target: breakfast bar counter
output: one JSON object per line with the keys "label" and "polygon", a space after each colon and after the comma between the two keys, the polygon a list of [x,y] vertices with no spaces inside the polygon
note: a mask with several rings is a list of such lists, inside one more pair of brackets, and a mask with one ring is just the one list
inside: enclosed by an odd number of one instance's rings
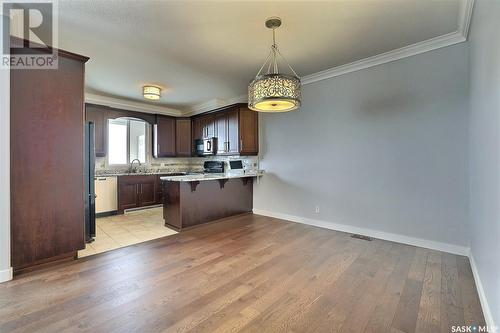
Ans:
{"label": "breakfast bar counter", "polygon": [[218,219],[251,212],[253,207],[253,179],[260,176],[262,172],[246,172],[248,173],[224,174],[194,174],[178,176],[169,176],[161,177],[164,195],[163,208],[163,215],[166,226],[179,231],[184,229],[213,221]]}

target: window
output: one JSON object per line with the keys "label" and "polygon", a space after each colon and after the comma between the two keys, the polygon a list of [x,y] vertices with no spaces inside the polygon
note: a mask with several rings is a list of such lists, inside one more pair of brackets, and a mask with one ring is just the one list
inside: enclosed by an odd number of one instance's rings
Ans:
{"label": "window", "polygon": [[147,158],[147,125],[146,121],[124,118],[120,118],[116,119],[110,119],[108,122],[108,165],[125,165],[136,159],[142,163],[146,163]]}

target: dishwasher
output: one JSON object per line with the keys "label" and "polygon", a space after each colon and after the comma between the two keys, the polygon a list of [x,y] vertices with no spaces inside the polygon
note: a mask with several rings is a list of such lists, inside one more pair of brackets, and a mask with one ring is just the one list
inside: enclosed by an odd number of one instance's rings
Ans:
{"label": "dishwasher", "polygon": [[106,176],[104,177],[95,177],[95,196],[96,194],[95,202],[96,214],[101,214],[101,216],[106,213],[116,213],[118,205],[117,200],[117,176]]}

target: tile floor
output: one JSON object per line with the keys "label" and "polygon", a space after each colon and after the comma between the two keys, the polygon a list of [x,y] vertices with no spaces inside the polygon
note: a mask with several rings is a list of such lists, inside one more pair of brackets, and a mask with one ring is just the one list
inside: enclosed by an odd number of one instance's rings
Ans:
{"label": "tile floor", "polygon": [[96,219],[96,234],[95,241],[86,245],[85,249],[78,252],[78,257],[83,257],[142,242],[178,233],[177,232],[164,226],[163,214],[162,207],[153,208],[129,212],[122,215],[118,215],[100,218]]}

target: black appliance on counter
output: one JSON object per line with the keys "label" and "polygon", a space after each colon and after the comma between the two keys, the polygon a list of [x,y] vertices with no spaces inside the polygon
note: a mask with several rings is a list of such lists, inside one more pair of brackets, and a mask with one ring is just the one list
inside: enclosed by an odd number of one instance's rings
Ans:
{"label": "black appliance on counter", "polygon": [[85,212],[85,241],[88,243],[94,241],[96,230],[95,217],[96,219],[95,206],[95,188],[94,184],[95,170],[95,131],[93,122],[85,122],[85,153],[84,160],[85,158],[84,173],[84,185],[85,191],[84,196],[85,204],[84,202]]}
{"label": "black appliance on counter", "polygon": [[233,161],[229,161],[229,165],[231,170],[242,170],[244,169],[243,165],[242,160],[231,160]]}
{"label": "black appliance on counter", "polygon": [[199,156],[214,155],[217,153],[217,140],[216,136],[211,138],[199,139],[195,140],[196,153],[198,157]]}
{"label": "black appliance on counter", "polygon": [[224,173],[224,162],[222,161],[205,161],[204,164],[204,172],[207,173]]}

